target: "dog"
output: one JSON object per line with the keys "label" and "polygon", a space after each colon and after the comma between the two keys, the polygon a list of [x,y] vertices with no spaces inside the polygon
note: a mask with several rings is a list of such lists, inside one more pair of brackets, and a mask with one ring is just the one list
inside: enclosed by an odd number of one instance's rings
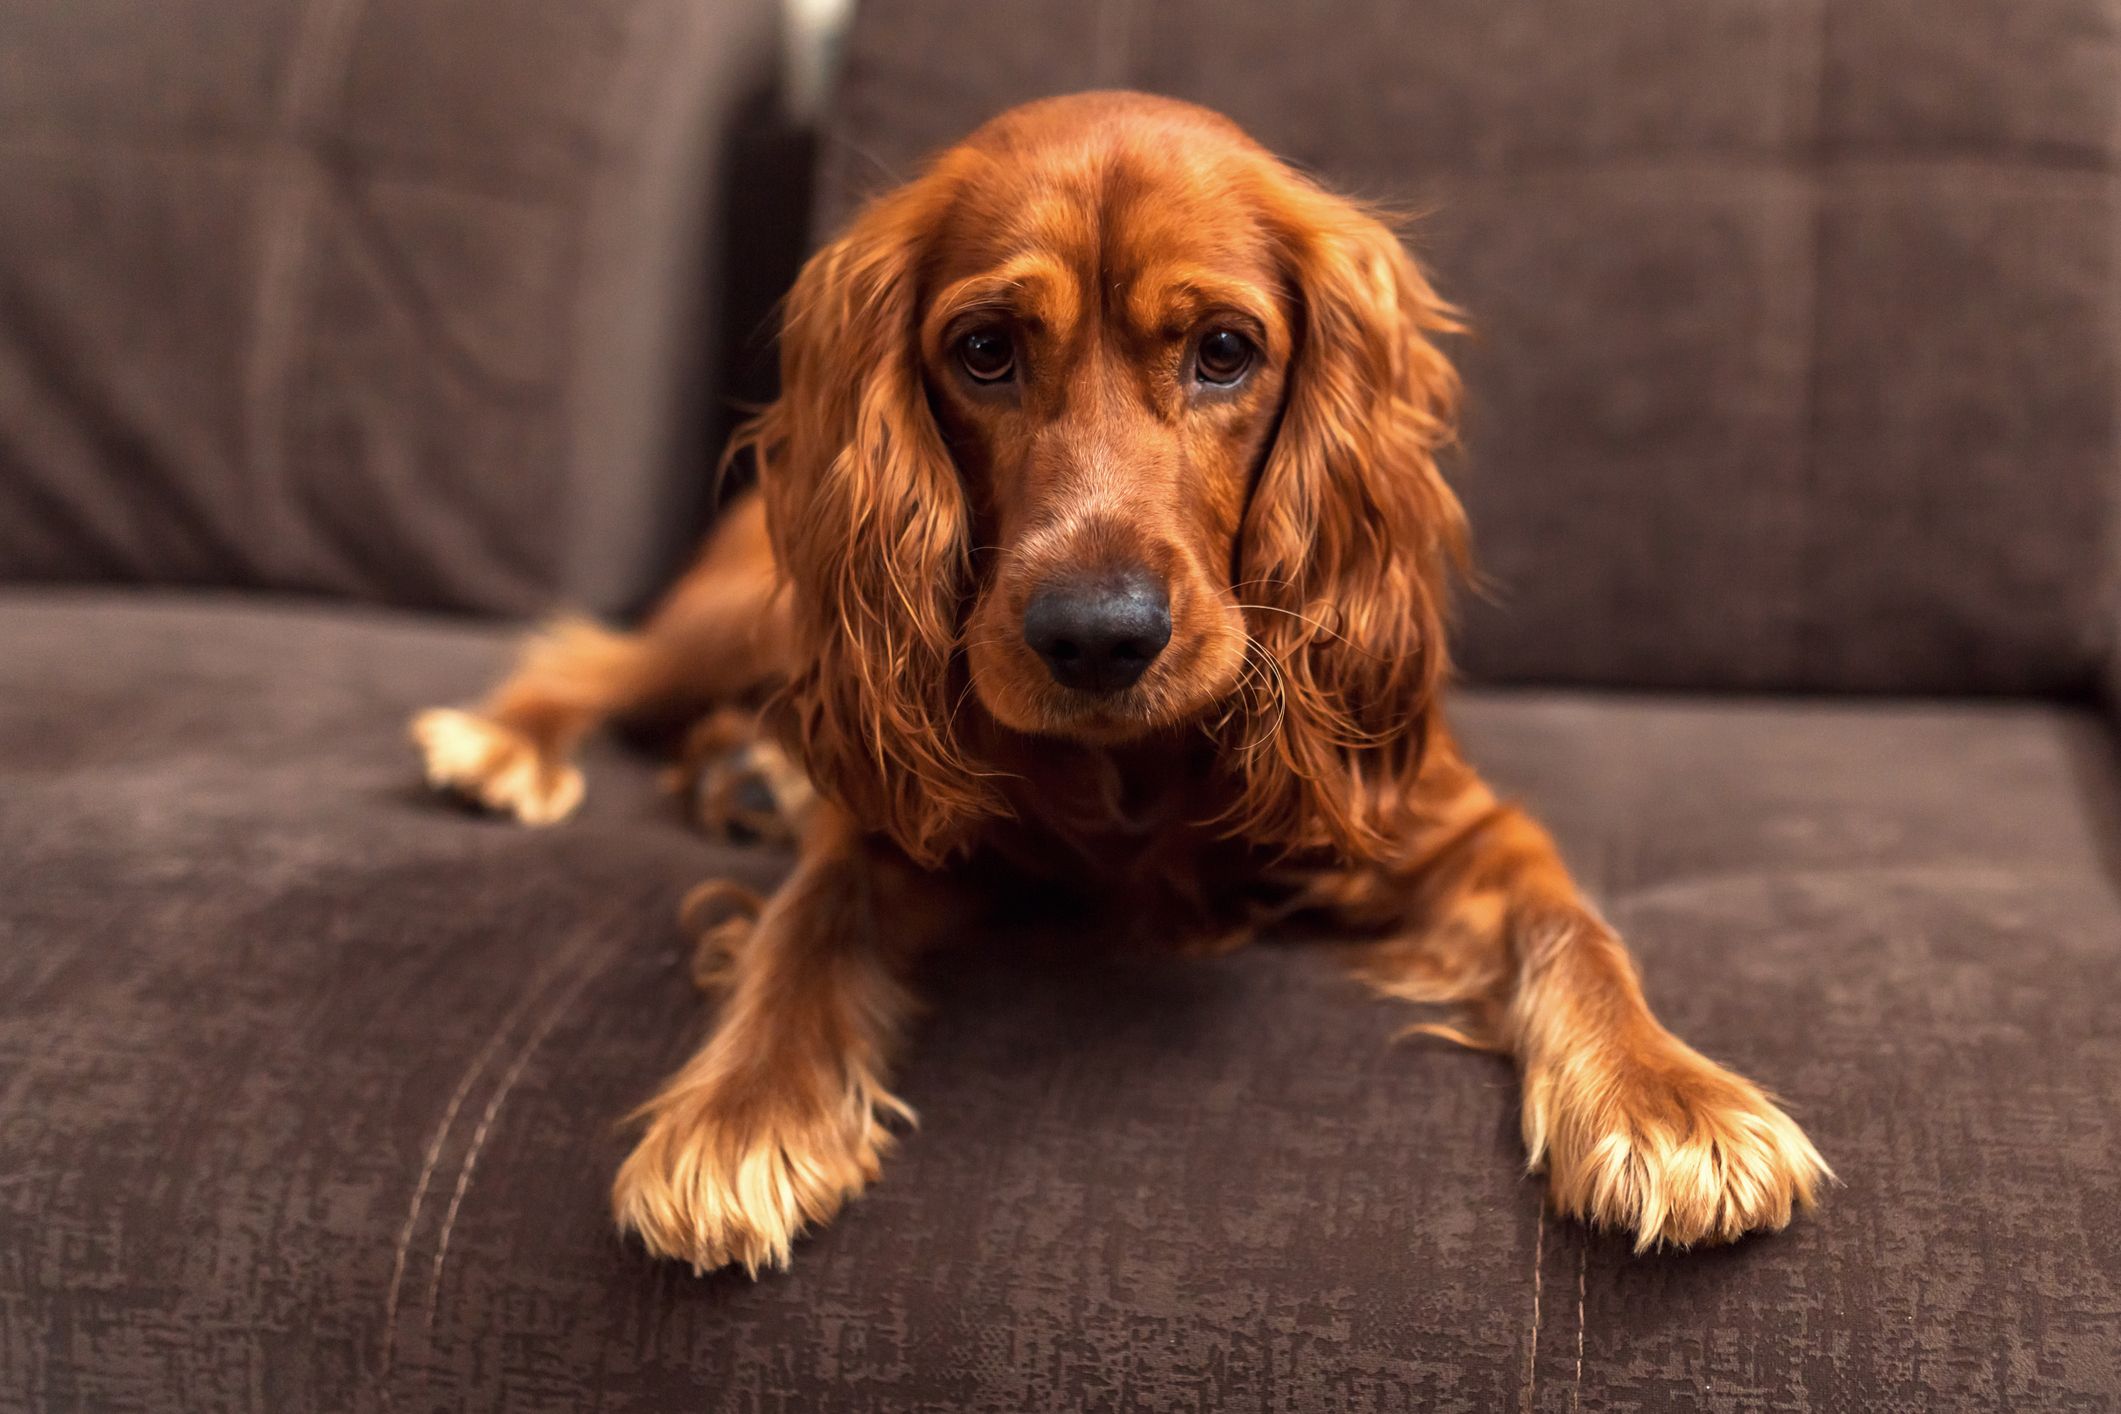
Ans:
{"label": "dog", "polygon": [[1383,219],[1281,163],[1219,114],[1158,96],[1093,92],[1004,112],[867,208],[805,267],[784,308],[780,397],[736,435],[730,456],[756,462],[759,485],[727,508],[697,562],[634,634],[567,624],[532,642],[517,670],[477,711],[430,710],[413,727],[433,784],[532,825],[561,820],[583,794],[574,747],[606,719],[648,712],[698,715],[687,751],[709,816],[795,840],[794,870],[769,900],[708,888],[703,971],[724,993],[711,1037],[638,1113],[642,1134],[613,1185],[615,1218],[653,1253],[706,1269],[784,1267],[794,1239],[874,1181],[904,1106],[889,1079],[911,1008],[907,967],[990,890],[1022,881],[1069,888],[1150,936],[1222,948],[1299,914],[1349,934],[1348,966],[1380,994],[1453,1009],[1444,1034],[1515,1058],[1525,1146],[1557,1209],[1651,1246],[1686,1247],[1783,1227],[1833,1177],[1812,1143],[1760,1088],[1686,1046],[1651,1015],[1624,943],[1578,891],[1539,824],[1492,793],[1460,755],[1442,714],[1449,593],[1467,558],[1465,517],[1437,462],[1453,438],[1459,383],[1437,342],[1459,323]]}

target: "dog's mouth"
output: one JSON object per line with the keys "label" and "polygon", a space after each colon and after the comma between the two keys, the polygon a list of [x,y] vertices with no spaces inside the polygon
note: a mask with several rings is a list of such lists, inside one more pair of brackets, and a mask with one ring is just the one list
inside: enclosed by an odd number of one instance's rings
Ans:
{"label": "dog's mouth", "polygon": [[1108,694],[1061,688],[1049,701],[1049,724],[1039,733],[1099,745],[1114,745],[1128,742],[1170,725],[1168,718],[1158,711],[1161,695],[1145,681]]}

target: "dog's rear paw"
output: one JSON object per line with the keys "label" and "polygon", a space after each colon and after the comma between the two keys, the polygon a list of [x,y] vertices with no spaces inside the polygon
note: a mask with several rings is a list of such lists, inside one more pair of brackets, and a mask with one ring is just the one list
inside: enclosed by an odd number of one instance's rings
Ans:
{"label": "dog's rear paw", "polygon": [[561,821],[577,807],[585,791],[582,773],[566,760],[548,758],[530,738],[488,719],[461,710],[433,709],[417,714],[411,725],[411,736],[422,752],[428,784],[487,810],[511,816],[524,824],[545,825]]}
{"label": "dog's rear paw", "polygon": [[791,844],[816,796],[807,776],[774,740],[760,733],[755,713],[729,707],[708,715],[693,726],[678,763],[666,776],[667,785],[685,801],[694,823],[706,832],[735,840]]}

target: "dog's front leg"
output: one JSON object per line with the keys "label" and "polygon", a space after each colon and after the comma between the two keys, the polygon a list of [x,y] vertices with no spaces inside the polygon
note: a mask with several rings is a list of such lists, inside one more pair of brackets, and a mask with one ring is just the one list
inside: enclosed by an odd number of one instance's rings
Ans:
{"label": "dog's front leg", "polygon": [[822,803],[807,813],[797,867],[745,936],[730,948],[722,1013],[708,1041],[640,1112],[647,1129],[614,1181],[614,1212],[622,1229],[637,1232],[652,1253],[689,1262],[697,1272],[738,1263],[750,1273],[787,1263],[793,1239],[807,1226],[823,1223],[878,1175],[881,1155],[890,1143],[888,1116],[912,1117],[887,1087],[886,1068],[912,1003],[901,981],[905,965],[936,925],[936,884],[885,845],[863,838],[838,809]]}
{"label": "dog's front leg", "polygon": [[1374,919],[1379,895],[1389,890],[1418,901],[1408,932],[1355,954],[1357,972],[1387,994],[1462,1007],[1465,1031],[1440,1030],[1514,1055],[1523,1081],[1522,1128],[1531,1163],[1546,1168],[1555,1207],[1599,1226],[1634,1233],[1637,1249],[1733,1240],[1750,1231],[1780,1229],[1832,1174],[1800,1128],[1753,1083],[1703,1057],[1660,1024],[1646,1003],[1634,966],[1618,935],[1578,893],[1543,828],[1469,778],[1411,877],[1373,877],[1360,890]]}

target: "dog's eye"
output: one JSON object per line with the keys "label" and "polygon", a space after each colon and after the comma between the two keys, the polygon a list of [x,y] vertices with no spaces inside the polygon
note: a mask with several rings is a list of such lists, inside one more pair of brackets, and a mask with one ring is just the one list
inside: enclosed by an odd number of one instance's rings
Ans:
{"label": "dog's eye", "polygon": [[961,364],[974,380],[983,383],[995,383],[1007,379],[1014,370],[1014,352],[1013,341],[1005,330],[997,328],[981,328],[967,334],[958,342],[957,351]]}
{"label": "dog's eye", "polygon": [[1218,329],[1209,332],[1200,340],[1195,357],[1196,376],[1203,382],[1225,386],[1236,383],[1250,367],[1254,357],[1254,348],[1251,342],[1241,334],[1229,329]]}

